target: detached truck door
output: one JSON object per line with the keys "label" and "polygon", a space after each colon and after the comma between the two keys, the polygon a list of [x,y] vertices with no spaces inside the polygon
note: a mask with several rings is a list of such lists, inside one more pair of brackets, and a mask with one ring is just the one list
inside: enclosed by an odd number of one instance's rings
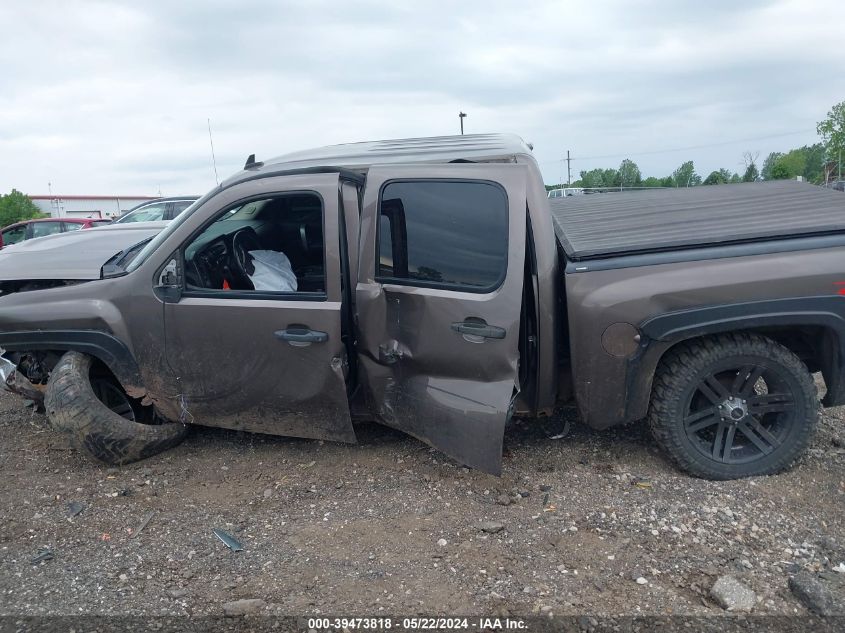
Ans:
{"label": "detached truck door", "polygon": [[465,464],[493,474],[500,474],[503,434],[518,387],[518,346],[524,262],[527,169],[517,164],[452,164],[431,166],[375,166],[368,172],[361,226],[360,265],[356,297],[360,372],[370,407],[383,423],[412,435]]}

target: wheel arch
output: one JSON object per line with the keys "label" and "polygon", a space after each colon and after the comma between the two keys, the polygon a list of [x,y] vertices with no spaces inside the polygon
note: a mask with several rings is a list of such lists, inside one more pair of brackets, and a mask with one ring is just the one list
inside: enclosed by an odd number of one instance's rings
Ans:
{"label": "wheel arch", "polygon": [[749,302],[694,308],[671,312],[649,318],[640,325],[642,340],[639,352],[629,360],[629,387],[626,419],[632,420],[644,417],[647,411],[655,373],[661,360],[677,345],[708,336],[734,332],[753,333],[765,336],[785,346],[802,359],[812,372],[821,371],[827,390],[821,404],[827,407],[845,404],[845,307],[845,297],[825,296]]}
{"label": "wheel arch", "polygon": [[0,332],[0,347],[8,352],[53,351],[57,352],[76,351],[92,356],[102,362],[112,373],[129,395],[136,398],[142,398],[147,394],[138,365],[131,351],[123,341],[106,332],[91,330],[30,330],[22,331]]}

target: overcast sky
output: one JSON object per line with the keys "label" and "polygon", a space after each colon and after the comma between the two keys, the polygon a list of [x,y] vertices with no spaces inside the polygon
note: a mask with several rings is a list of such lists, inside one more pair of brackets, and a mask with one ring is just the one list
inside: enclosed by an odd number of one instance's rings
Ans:
{"label": "overcast sky", "polygon": [[684,160],[693,159],[702,177],[720,166],[739,171],[744,150],[766,153],[816,142],[815,125],[845,93],[841,68],[844,19],[840,0],[706,1],[475,2],[350,2],[229,0],[109,2],[6,0],[0,5],[0,193],[16,188],[30,194],[47,194],[48,183],[60,194],[201,194],[215,185],[206,120],[210,117],[220,179],[239,169],[250,152],[264,158],[314,146],[352,141],[458,133],[458,110],[467,111],[466,132],[514,132],[532,142],[548,183],[558,182],[566,170],[560,158],[571,149],[574,180],[581,169],[618,165],[624,156],[634,159],[645,175],[666,175]]}

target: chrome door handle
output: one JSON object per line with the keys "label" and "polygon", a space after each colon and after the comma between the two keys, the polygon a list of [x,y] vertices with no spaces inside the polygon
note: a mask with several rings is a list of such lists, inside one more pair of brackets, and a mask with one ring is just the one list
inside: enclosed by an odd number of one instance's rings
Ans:
{"label": "chrome door handle", "polygon": [[506,335],[506,329],[497,326],[487,325],[486,323],[478,321],[465,321],[463,322],[455,322],[451,324],[451,329],[456,332],[463,334],[482,338],[497,339],[504,339]]}
{"label": "chrome door handle", "polygon": [[297,346],[304,346],[313,343],[322,343],[328,341],[329,335],[325,332],[312,330],[306,326],[291,326],[286,329],[277,331],[273,335],[280,340],[286,341],[292,345]]}

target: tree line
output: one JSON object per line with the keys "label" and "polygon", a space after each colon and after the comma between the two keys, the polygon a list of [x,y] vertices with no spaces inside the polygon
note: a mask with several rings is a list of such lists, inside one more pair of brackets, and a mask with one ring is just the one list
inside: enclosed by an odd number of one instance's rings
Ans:
{"label": "tree line", "polygon": [[629,158],[624,159],[617,168],[597,168],[580,172],[580,178],[569,185],[547,185],[547,189],[559,188],[564,186],[594,188],[658,187],[682,187],[771,180],[793,179],[800,175],[806,181],[816,184],[825,184],[838,178],[842,156],[845,151],[845,100],[832,108],[825,119],[817,124],[817,132],[821,138],[821,142],[792,149],[785,152],[771,152],[758,168],[759,153],[747,151],[742,156],[745,167],[741,173],[724,168],[716,169],[704,178],[697,173],[693,160],[685,161],[670,174],[662,177],[643,176],[637,164]]}
{"label": "tree line", "polygon": [[46,217],[32,201],[29,197],[13,188],[10,194],[4,195],[0,194],[0,227],[4,227],[22,220],[37,218]]}

